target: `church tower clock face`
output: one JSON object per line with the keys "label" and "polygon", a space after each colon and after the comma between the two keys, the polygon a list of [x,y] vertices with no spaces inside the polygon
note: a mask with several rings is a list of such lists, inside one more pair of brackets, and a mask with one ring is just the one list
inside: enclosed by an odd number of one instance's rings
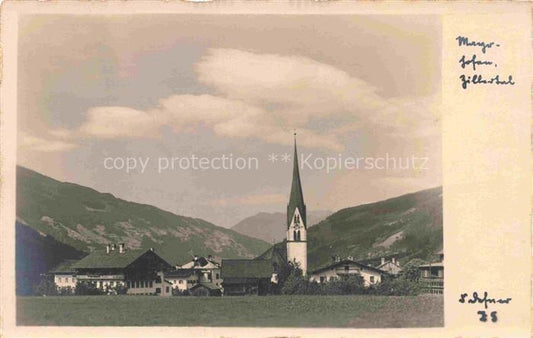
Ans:
{"label": "church tower clock face", "polygon": [[287,260],[291,263],[297,264],[305,276],[307,269],[307,238],[306,233],[307,229],[306,222],[306,207],[304,201],[302,188],[299,171],[297,149],[296,140],[295,138],[294,145],[293,173],[290,197],[287,209]]}

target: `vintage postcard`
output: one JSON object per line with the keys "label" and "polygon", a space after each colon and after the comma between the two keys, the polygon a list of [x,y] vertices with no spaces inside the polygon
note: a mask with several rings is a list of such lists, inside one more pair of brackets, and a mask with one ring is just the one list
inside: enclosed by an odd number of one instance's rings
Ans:
{"label": "vintage postcard", "polygon": [[531,7],[525,2],[458,3],[254,2],[6,2],[2,4],[1,32],[2,54],[1,150],[2,176],[2,336],[81,336],[517,336],[531,336]]}

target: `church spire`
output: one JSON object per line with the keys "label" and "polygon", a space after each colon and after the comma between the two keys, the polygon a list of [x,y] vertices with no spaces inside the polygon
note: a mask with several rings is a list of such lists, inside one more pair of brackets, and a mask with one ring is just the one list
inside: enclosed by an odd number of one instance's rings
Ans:
{"label": "church spire", "polygon": [[307,227],[306,216],[305,204],[304,202],[302,189],[299,171],[296,138],[296,131],[294,134],[294,146],[293,169],[293,173],[291,190],[289,202],[287,209],[287,226],[289,226],[292,218],[297,207],[302,217],[303,224]]}

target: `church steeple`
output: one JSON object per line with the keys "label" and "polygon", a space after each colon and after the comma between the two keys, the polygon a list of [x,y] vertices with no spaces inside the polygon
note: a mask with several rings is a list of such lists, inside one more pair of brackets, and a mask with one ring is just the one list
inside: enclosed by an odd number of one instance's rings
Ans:
{"label": "church steeple", "polygon": [[291,190],[289,201],[287,208],[287,261],[297,263],[301,269],[303,274],[306,275],[307,271],[307,232],[306,209],[304,201],[298,163],[298,157],[296,141],[296,134],[295,132],[294,145],[293,174]]}
{"label": "church steeple", "polygon": [[306,207],[304,201],[301,183],[299,171],[298,159],[296,139],[296,133],[294,133],[294,149],[293,172],[292,183],[289,202],[287,210],[287,226],[290,226],[291,220],[295,211],[297,207],[302,217],[303,224],[306,225]]}

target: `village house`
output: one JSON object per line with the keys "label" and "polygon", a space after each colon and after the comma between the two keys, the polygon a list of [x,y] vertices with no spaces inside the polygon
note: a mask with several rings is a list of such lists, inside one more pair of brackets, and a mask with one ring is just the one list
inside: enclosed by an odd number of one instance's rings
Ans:
{"label": "village house", "polygon": [[221,263],[217,261],[210,255],[207,258],[203,257],[194,256],[193,260],[181,266],[176,267],[177,270],[187,270],[191,269],[197,274],[199,283],[212,283],[215,285],[220,287],[222,282],[221,275]]}
{"label": "village house", "polygon": [[179,265],[172,269],[165,272],[165,279],[171,283],[173,288],[181,292],[188,290],[196,290],[200,285],[212,295],[217,295],[222,288],[221,269],[221,265],[210,254],[207,258],[203,257],[194,256],[193,260],[180,266]]}
{"label": "village house", "polygon": [[66,260],[54,268],[49,274],[53,275],[55,285],[58,289],[62,288],[66,288],[70,287],[74,291],[76,286],[77,280],[76,273],[72,267],[77,261],[75,260]]}
{"label": "village house", "polygon": [[223,280],[222,285],[223,285],[224,295],[243,295],[247,294],[252,295],[264,295],[270,292],[271,281],[273,277],[274,273],[271,261],[267,260],[229,259],[224,259],[222,262],[221,276]]}
{"label": "village house", "polygon": [[381,259],[381,264],[377,266],[377,270],[378,269],[387,273],[393,276],[397,276],[402,270],[400,266],[400,262],[394,257],[393,256],[390,260],[386,260],[383,256]]}
{"label": "village house", "polygon": [[130,250],[125,248],[123,244],[115,245],[107,245],[105,250],[97,250],[75,263],[72,267],[76,273],[76,277],[79,282],[91,283],[102,290],[123,286],[127,287],[127,294],[140,294],[145,295],[152,294],[165,296],[172,294],[172,284],[167,280],[165,280],[163,271],[168,270],[171,266],[168,262],[155,253],[154,249],[144,250]]}
{"label": "village house", "polygon": [[354,275],[359,275],[363,278],[365,286],[368,286],[380,283],[386,273],[380,269],[361,264],[355,261],[351,256],[341,260],[339,257],[335,257],[333,262],[329,265],[313,271],[309,274],[310,281],[314,281],[320,283],[324,283],[336,280],[342,277],[348,277]]}
{"label": "village house", "polygon": [[423,288],[424,292],[432,294],[442,294],[444,287],[444,254],[442,250],[437,253],[438,260],[431,263],[420,265],[418,268],[420,272],[420,282]]}
{"label": "village house", "polygon": [[194,286],[198,284],[198,276],[194,269],[175,269],[165,272],[165,279],[171,283],[173,289],[175,289],[181,292],[188,290]]}

